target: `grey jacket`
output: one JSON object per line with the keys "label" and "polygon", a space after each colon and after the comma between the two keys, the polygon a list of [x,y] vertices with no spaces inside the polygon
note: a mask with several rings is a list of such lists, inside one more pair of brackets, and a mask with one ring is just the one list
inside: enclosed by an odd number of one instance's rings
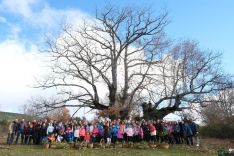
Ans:
{"label": "grey jacket", "polygon": [[164,134],[166,135],[170,134],[170,128],[168,126],[164,126],[163,131]]}

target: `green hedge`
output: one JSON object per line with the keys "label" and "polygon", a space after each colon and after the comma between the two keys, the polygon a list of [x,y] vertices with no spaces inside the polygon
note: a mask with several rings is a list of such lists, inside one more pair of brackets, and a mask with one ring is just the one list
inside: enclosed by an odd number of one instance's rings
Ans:
{"label": "green hedge", "polygon": [[210,123],[204,126],[201,126],[199,129],[200,132],[199,132],[202,136],[206,137],[221,138],[230,139],[234,139],[234,123],[232,122],[233,123],[227,122],[229,123],[225,122],[212,122],[214,123]]}

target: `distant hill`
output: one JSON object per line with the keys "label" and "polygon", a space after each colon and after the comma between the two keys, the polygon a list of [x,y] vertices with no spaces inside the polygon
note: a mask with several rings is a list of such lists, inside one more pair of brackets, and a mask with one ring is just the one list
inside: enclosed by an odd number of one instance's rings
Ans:
{"label": "distant hill", "polygon": [[38,117],[35,117],[23,114],[17,113],[8,112],[4,112],[0,111],[0,121],[5,120],[12,121],[17,118],[17,119],[22,120],[20,119],[24,118],[26,122],[27,121],[29,120],[30,121],[34,119],[38,119]]}

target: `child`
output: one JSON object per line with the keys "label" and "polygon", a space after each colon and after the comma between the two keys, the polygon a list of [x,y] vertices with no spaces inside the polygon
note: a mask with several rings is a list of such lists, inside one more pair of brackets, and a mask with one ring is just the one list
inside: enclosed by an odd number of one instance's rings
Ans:
{"label": "child", "polygon": [[139,123],[138,127],[139,131],[138,135],[139,133],[139,141],[142,141],[144,136],[143,130],[140,123]]}
{"label": "child", "polygon": [[96,143],[94,142],[96,142],[96,138],[99,132],[99,131],[96,125],[94,125],[94,127],[92,131],[92,135],[93,133],[92,138],[92,142]]}
{"label": "child", "polygon": [[59,129],[57,125],[56,125],[54,129],[54,133],[55,141],[57,138],[59,133]]}
{"label": "child", "polygon": [[117,132],[118,132],[115,126],[116,125],[112,125],[112,143],[115,143],[117,139]]}
{"label": "child", "polygon": [[70,127],[68,126],[66,131],[65,138],[67,142],[73,142],[73,133]]}
{"label": "child", "polygon": [[118,130],[117,137],[118,141],[122,142],[123,140],[124,131],[122,127],[121,129]]}
{"label": "child", "polygon": [[48,138],[49,142],[54,142],[56,139],[54,134],[52,133]]}
{"label": "child", "polygon": [[133,142],[139,142],[140,138],[139,140],[139,129],[138,125],[134,123],[133,126]]}
{"label": "child", "polygon": [[126,129],[125,131],[127,135],[127,139],[128,141],[132,141],[133,135],[133,130],[132,125],[129,124]]}
{"label": "child", "polygon": [[54,131],[54,126],[53,128],[52,123],[49,123],[49,126],[47,128],[47,135],[51,135]]}
{"label": "child", "polygon": [[79,131],[80,141],[82,142],[84,140],[85,132],[84,126],[82,125]]}
{"label": "child", "polygon": [[26,142],[25,143],[29,145],[30,144],[31,144],[32,137],[34,132],[33,126],[31,123],[28,128],[27,126],[27,128],[25,134],[26,138],[25,136],[25,140]]}
{"label": "child", "polygon": [[106,127],[104,134],[105,132],[105,136],[107,144],[111,144],[111,136],[112,138],[111,129],[108,127]]}
{"label": "child", "polygon": [[101,126],[99,132],[100,142],[103,138],[104,140],[104,131],[103,126]]}
{"label": "child", "polygon": [[[84,138],[84,140],[86,144],[90,142],[91,138],[90,133],[89,135],[89,130],[86,130]],[[91,135],[92,135],[92,134],[91,133]]]}
{"label": "child", "polygon": [[78,126],[75,127],[74,136],[74,142],[78,142],[76,141],[80,139],[79,133],[80,127]]}

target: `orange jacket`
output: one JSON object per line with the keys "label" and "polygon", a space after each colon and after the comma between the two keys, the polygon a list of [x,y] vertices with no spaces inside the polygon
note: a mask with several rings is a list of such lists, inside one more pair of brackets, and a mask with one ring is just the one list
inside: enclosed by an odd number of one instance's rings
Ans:
{"label": "orange jacket", "polygon": [[125,130],[126,126],[126,124],[121,124],[120,127],[122,130]]}
{"label": "orange jacket", "polygon": [[91,140],[91,136],[88,134],[87,133],[84,137],[85,142],[86,141],[90,141]]}
{"label": "orange jacket", "polygon": [[54,137],[48,137],[48,139],[52,142],[56,140],[56,138]]}

